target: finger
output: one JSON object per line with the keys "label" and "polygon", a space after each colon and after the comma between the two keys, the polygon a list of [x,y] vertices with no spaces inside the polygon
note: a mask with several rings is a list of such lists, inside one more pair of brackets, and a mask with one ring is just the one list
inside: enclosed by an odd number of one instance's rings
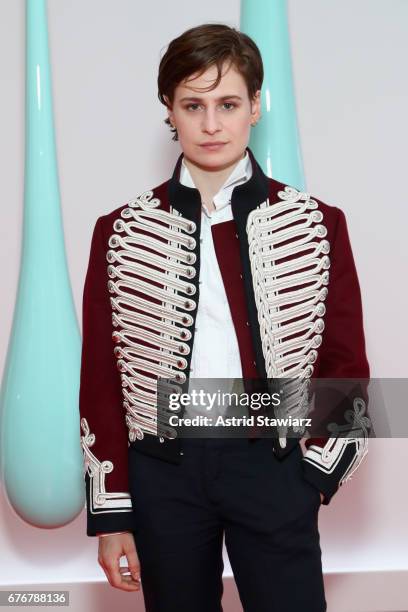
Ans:
{"label": "finger", "polygon": [[127,575],[129,576],[123,576],[122,579],[122,583],[129,585],[135,585],[140,587],[141,583],[138,581],[133,579],[131,575]]}
{"label": "finger", "polygon": [[119,559],[114,559],[109,563],[108,563],[106,567],[110,577],[110,581],[112,585],[113,586],[118,587],[120,586],[122,582],[122,578],[119,569]]}
{"label": "finger", "polygon": [[130,571],[128,567],[122,566],[120,568],[120,572],[122,576],[122,579],[126,579],[130,578],[136,582],[141,582],[141,577],[136,577],[130,573]]}
{"label": "finger", "polygon": [[136,581],[130,575],[126,576],[121,576],[118,582],[114,577],[110,576],[109,582],[112,587],[120,589],[126,591],[136,591],[140,590],[141,586],[140,582]]}
{"label": "finger", "polygon": [[125,576],[122,578],[122,582],[128,584],[140,586],[141,585],[140,581],[134,580],[130,574],[129,576]]}
{"label": "finger", "polygon": [[110,577],[108,570],[105,565],[105,564],[101,558],[98,558],[98,562],[104,573],[109,583],[111,584]]}
{"label": "finger", "polygon": [[117,549],[114,553],[110,553],[109,557],[99,556],[98,561],[106,575],[109,583],[112,587],[128,591],[136,591],[140,590],[140,582],[134,579],[131,575],[125,576],[122,575],[121,567],[123,567],[125,572],[129,572],[129,568],[125,566],[120,566],[120,560],[125,551],[122,549]]}
{"label": "finger", "polygon": [[[127,576],[121,576],[120,584],[114,584],[113,579],[108,569],[101,560],[99,563],[102,568],[104,572],[108,582],[112,587],[121,589],[129,592],[132,591],[139,591],[141,586],[140,582],[133,580],[130,574]],[[123,570],[129,570],[124,565]],[[120,573],[122,570],[122,566],[120,568]]]}
{"label": "finger", "polygon": [[[118,559],[117,563],[112,562],[108,568],[109,573],[110,577],[110,584],[116,588],[127,590],[140,590],[140,582],[131,575],[123,576],[120,570],[119,561]],[[124,567],[125,571],[128,571],[128,568]]]}
{"label": "finger", "polygon": [[140,579],[140,565],[135,546],[134,545],[130,548],[126,548],[125,552],[129,568],[130,571],[134,579]]}
{"label": "finger", "polygon": [[[134,576],[130,571],[128,567],[121,567],[120,570],[119,570],[122,577],[122,578],[126,576],[131,576],[133,579],[134,577]],[[140,578],[141,577],[137,578],[140,579]]]}

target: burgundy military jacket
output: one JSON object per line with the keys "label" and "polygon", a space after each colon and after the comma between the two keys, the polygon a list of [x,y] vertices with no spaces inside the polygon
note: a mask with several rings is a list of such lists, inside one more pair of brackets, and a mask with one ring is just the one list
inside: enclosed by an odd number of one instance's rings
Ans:
{"label": "burgundy military jacket", "polygon": [[[179,183],[181,158],[180,154],[170,179],[96,219],[83,295],[83,335],[79,400],[81,445],[83,450],[88,535],[133,529],[133,513],[128,474],[128,448],[177,464],[183,460],[183,438],[164,435],[158,426],[157,379],[163,376],[182,384],[188,381],[199,297],[201,198],[198,190]],[[251,179],[233,189],[231,203],[233,220],[211,226],[212,236],[238,341],[243,377],[266,379],[294,378],[306,386],[312,377],[369,379],[369,365],[366,357],[361,294],[344,213],[340,209],[265,175],[248,147],[253,170]],[[351,386],[343,405],[352,417],[354,436],[307,437],[303,466],[304,478],[323,493],[326,506],[340,486],[349,479],[366,454],[369,422],[366,412],[367,397],[361,385]],[[281,461],[300,441],[279,431],[273,439],[273,451]]]}

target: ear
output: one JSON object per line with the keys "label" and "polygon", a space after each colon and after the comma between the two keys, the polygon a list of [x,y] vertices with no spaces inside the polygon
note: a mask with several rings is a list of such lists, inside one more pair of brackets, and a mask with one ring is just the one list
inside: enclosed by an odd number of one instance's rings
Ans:
{"label": "ear", "polygon": [[174,116],[171,105],[170,104],[169,98],[167,96],[163,96],[164,100],[165,100],[168,117],[173,126],[174,123]]}
{"label": "ear", "polygon": [[261,90],[257,90],[254,95],[251,102],[251,111],[252,121],[256,122],[260,119],[261,113],[261,102],[260,98]]}

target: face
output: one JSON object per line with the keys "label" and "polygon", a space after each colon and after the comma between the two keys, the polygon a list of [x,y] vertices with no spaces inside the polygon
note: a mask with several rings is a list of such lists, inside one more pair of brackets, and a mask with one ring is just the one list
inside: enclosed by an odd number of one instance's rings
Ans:
{"label": "face", "polygon": [[220,170],[233,164],[242,158],[249,141],[251,126],[260,118],[260,90],[257,91],[253,100],[249,99],[246,83],[243,77],[232,64],[224,64],[222,68],[222,76],[217,88],[205,92],[200,88],[207,88],[217,79],[217,66],[211,66],[200,76],[192,75],[177,86],[175,90],[172,108],[167,109],[170,120],[177,129],[179,141],[186,158],[204,170]]}

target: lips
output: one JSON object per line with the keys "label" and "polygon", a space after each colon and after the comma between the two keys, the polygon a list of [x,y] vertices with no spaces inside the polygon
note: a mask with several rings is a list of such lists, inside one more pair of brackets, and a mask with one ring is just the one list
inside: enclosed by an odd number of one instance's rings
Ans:
{"label": "lips", "polygon": [[223,146],[228,143],[220,142],[215,142],[211,143],[204,143],[200,145],[201,147],[206,149],[209,150],[217,150],[223,147]]}

